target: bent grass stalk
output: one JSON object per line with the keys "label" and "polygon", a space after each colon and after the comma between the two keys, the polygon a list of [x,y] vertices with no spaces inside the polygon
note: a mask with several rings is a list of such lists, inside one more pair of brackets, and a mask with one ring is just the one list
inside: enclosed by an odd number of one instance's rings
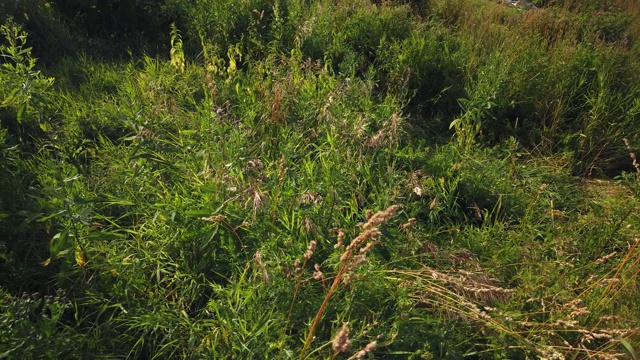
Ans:
{"label": "bent grass stalk", "polygon": [[[609,300],[612,298],[628,284],[630,280],[636,277],[640,271],[640,270],[635,271],[633,275],[621,286],[616,290],[614,287],[615,282],[609,283],[607,287],[596,305],[598,306],[602,305],[608,298]],[[623,270],[630,261],[631,260],[636,249],[640,244],[640,239],[636,239],[635,243],[631,246],[625,257],[616,268],[616,272],[612,279],[620,279]],[[637,265],[640,261],[640,257],[637,257],[630,267],[631,268]]]}
{"label": "bent grass stalk", "polygon": [[[300,355],[300,359],[304,359],[308,351],[314,336],[315,331],[323,315],[329,301],[331,297],[338,288],[346,274],[364,261],[364,256],[371,250],[373,246],[363,246],[369,239],[374,239],[373,243],[381,234],[377,226],[383,223],[401,207],[398,205],[394,205],[384,210],[372,215],[367,222],[363,226],[363,231],[355,238],[351,242],[340,259],[340,266],[332,284],[327,293],[311,325],[302,350]],[[353,256],[358,249],[361,255]]]}

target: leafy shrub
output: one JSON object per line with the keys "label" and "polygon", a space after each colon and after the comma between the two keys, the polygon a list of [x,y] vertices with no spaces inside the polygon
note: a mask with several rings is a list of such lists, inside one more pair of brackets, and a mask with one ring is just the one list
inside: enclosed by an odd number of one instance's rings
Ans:
{"label": "leafy shrub", "polygon": [[73,340],[65,328],[63,319],[71,307],[69,300],[60,293],[56,295],[24,294],[20,297],[14,296],[2,291],[0,302],[2,309],[0,313],[0,353],[3,357],[14,358],[55,358],[59,357],[72,358],[79,355],[74,347]]}
{"label": "leafy shrub", "polygon": [[27,34],[18,26],[12,23],[0,26],[0,31],[8,44],[0,46],[0,54],[3,58],[2,67],[0,71],[0,79],[3,85],[0,89],[0,96],[3,101],[0,107],[10,109],[15,119],[7,118],[2,119],[3,125],[15,128],[15,121],[19,125],[24,122],[24,127],[31,128],[39,125],[45,131],[46,125],[42,107],[48,102],[48,90],[54,79],[43,76],[39,70],[35,70],[36,59],[31,56],[31,48],[26,47]]}

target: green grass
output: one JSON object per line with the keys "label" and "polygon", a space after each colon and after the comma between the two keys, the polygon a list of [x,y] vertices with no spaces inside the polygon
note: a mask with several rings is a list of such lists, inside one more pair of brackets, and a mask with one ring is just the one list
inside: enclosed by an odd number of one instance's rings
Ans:
{"label": "green grass", "polygon": [[640,345],[637,280],[640,268],[637,166],[629,156],[640,143],[640,80],[638,6],[634,1],[533,1],[540,8],[528,10],[480,0],[357,2],[274,0],[187,3],[145,0],[105,7],[31,0],[21,5],[1,5],[3,32],[0,91],[0,358],[283,359],[633,358]]}

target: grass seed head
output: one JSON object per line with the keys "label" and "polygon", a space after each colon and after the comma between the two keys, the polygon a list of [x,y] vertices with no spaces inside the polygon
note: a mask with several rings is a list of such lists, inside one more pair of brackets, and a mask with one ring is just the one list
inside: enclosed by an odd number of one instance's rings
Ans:
{"label": "grass seed head", "polygon": [[296,259],[294,263],[295,275],[299,274],[301,270],[301,261],[298,259]]}
{"label": "grass seed head", "polygon": [[317,245],[316,241],[314,241],[312,240],[309,244],[307,250],[304,255],[304,259],[308,261],[311,257],[313,254],[315,250]]}
{"label": "grass seed head", "polygon": [[363,359],[366,355],[374,350],[377,346],[377,341],[374,340],[366,345],[364,349],[360,350],[356,355],[356,358],[359,359]]}
{"label": "grass seed head", "polygon": [[404,230],[405,230],[410,227],[415,223],[416,219],[414,218],[409,218],[407,221],[407,223],[401,225],[401,229]]}
{"label": "grass seed head", "polygon": [[377,240],[369,242],[365,247],[364,247],[359,250],[360,254],[366,255],[368,253],[378,244],[381,242]]}
{"label": "grass seed head", "polygon": [[349,333],[348,323],[344,323],[340,331],[337,333],[332,342],[332,348],[336,353],[342,352],[348,352],[352,342],[348,337]]}
{"label": "grass seed head", "polygon": [[339,229],[338,232],[337,241],[335,245],[334,244],[334,248],[340,248],[344,246],[343,243],[345,233],[344,232],[342,229]]}
{"label": "grass seed head", "polygon": [[368,220],[363,226],[363,229],[366,230],[376,227],[383,223],[399,209],[400,209],[400,205],[393,205],[383,211],[380,211],[372,215]]}
{"label": "grass seed head", "polygon": [[316,280],[322,280],[324,277],[319,264],[315,264],[314,267],[315,270],[313,274],[313,278]]}
{"label": "grass seed head", "polygon": [[344,254],[340,258],[342,262],[345,262],[352,258],[356,250],[358,249],[365,243],[369,240],[378,238],[382,233],[376,228],[372,228],[374,229],[369,229],[364,231],[357,236],[349,245],[346,249]]}

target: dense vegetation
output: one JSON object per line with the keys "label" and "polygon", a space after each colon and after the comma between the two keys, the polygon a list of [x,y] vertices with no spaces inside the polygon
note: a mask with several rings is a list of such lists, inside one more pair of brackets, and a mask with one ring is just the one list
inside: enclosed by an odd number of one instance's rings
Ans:
{"label": "dense vegetation", "polygon": [[414,359],[446,358],[637,359],[640,346],[640,168],[632,152],[640,143],[640,4],[633,0],[540,0],[521,5],[487,0],[226,0],[135,0],[59,1],[0,1],[1,45],[0,102],[0,358],[210,359],[214,358],[333,359],[345,358]]}

